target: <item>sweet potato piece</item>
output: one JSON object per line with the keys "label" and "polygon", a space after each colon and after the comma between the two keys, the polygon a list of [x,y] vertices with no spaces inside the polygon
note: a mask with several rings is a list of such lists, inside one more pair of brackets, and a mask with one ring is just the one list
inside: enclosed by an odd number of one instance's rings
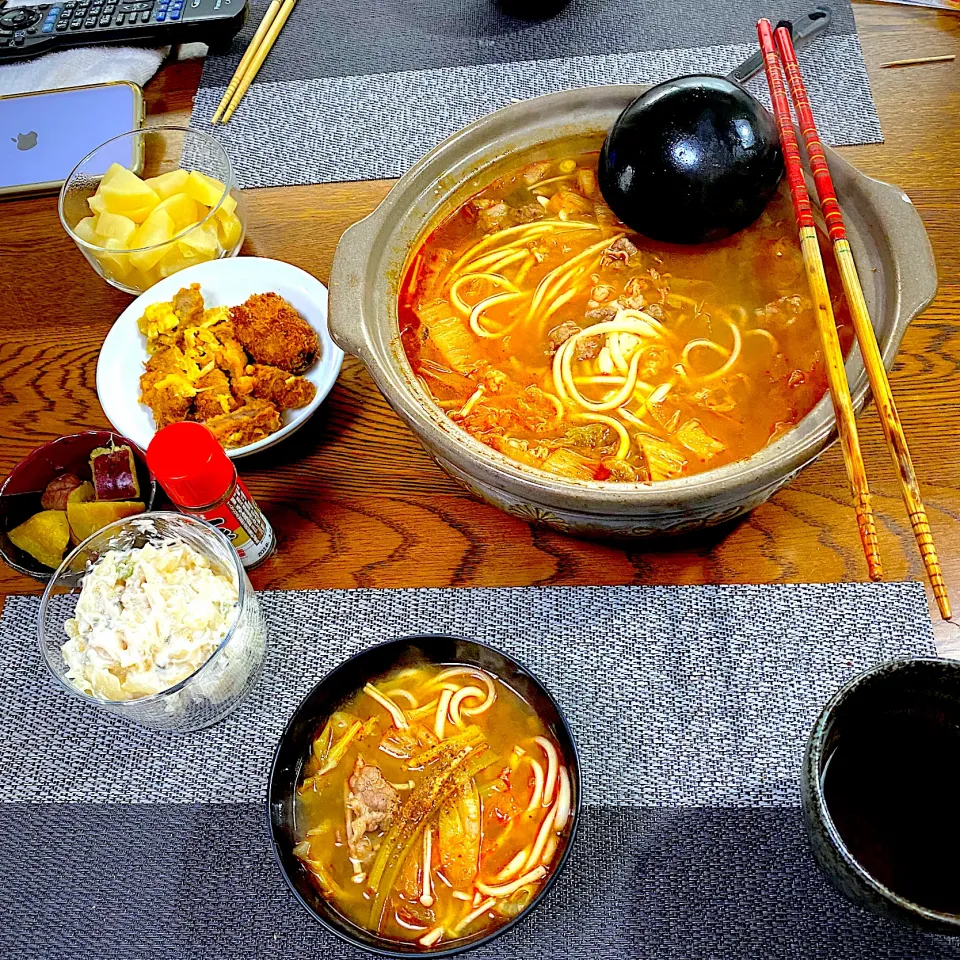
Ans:
{"label": "sweet potato piece", "polygon": [[72,490],[67,499],[67,504],[85,502],[95,499],[95,491],[93,485],[90,481],[84,481],[77,487]]}
{"label": "sweet potato piece", "polygon": [[69,523],[70,536],[77,544],[114,521],[144,512],[145,508],[144,503],[137,501],[111,501],[107,502],[93,501],[68,503],[66,517]]}
{"label": "sweet potato piece", "polygon": [[64,552],[69,542],[69,530],[66,513],[62,511],[47,510],[34,515],[8,533],[10,541],[17,547],[36,559],[40,564],[55,570],[62,561]]}

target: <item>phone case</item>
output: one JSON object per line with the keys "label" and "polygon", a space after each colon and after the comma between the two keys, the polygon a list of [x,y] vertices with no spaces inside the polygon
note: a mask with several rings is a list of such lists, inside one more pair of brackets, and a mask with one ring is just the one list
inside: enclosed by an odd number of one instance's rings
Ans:
{"label": "phone case", "polygon": [[[121,80],[102,83],[60,88],[55,91],[30,92],[0,97],[0,102],[17,98],[41,96],[45,93],[57,93],[121,85],[131,88],[133,95],[133,113],[131,130],[142,128],[145,120],[144,100],[141,87],[130,81]],[[4,187],[0,186],[0,198],[33,196],[59,191],[63,184],[63,180]],[[142,144],[140,154],[136,159],[132,171],[139,174],[143,168]]]}

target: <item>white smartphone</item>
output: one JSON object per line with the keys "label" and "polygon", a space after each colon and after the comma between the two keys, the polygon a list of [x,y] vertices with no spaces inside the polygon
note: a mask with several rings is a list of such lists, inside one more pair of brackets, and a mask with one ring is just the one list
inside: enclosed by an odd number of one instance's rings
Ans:
{"label": "white smartphone", "polygon": [[[116,82],[0,97],[0,197],[41,193],[58,190],[75,165],[94,149],[114,137],[143,126],[143,94],[139,86],[129,82]],[[115,161],[137,172],[142,168],[142,157],[129,155],[133,149],[127,141],[104,155],[101,173]]]}

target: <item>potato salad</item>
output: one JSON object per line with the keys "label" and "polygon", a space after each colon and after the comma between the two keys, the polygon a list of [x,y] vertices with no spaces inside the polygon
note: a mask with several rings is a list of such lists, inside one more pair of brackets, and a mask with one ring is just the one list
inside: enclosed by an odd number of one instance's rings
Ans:
{"label": "potato salad", "polygon": [[115,701],[131,700],[162,692],[193,674],[215,653],[234,618],[238,597],[238,584],[186,543],[172,541],[129,549],[107,551],[86,573],[73,617],[63,625],[69,639],[62,647],[70,681],[84,693]]}

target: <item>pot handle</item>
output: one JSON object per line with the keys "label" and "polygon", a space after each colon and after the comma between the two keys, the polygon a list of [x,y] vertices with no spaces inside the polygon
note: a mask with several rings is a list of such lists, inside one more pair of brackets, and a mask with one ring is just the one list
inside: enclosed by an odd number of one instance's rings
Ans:
{"label": "pot handle", "polygon": [[335,343],[347,353],[363,358],[367,355],[366,330],[363,309],[363,303],[369,265],[380,220],[376,211],[349,227],[342,235],[335,250],[330,276],[328,321],[330,334]]}
{"label": "pot handle", "polygon": [[880,219],[886,231],[894,263],[900,265],[899,276],[900,308],[896,334],[890,346],[890,356],[884,358],[886,364],[891,367],[908,324],[928,306],[936,295],[938,287],[937,267],[931,243],[921,216],[906,193],[897,186],[874,180],[872,185],[882,200],[878,205],[881,215]]}
{"label": "pot handle", "polygon": [[827,148],[828,163],[832,170],[845,167],[860,180],[859,190],[866,194],[876,212],[876,219],[888,241],[892,262],[898,266],[898,284],[899,300],[895,330],[883,356],[885,366],[889,369],[893,363],[909,323],[926,308],[936,295],[938,283],[936,264],[930,240],[921,217],[906,193],[895,185],[869,177],[859,172],[833,150]]}

